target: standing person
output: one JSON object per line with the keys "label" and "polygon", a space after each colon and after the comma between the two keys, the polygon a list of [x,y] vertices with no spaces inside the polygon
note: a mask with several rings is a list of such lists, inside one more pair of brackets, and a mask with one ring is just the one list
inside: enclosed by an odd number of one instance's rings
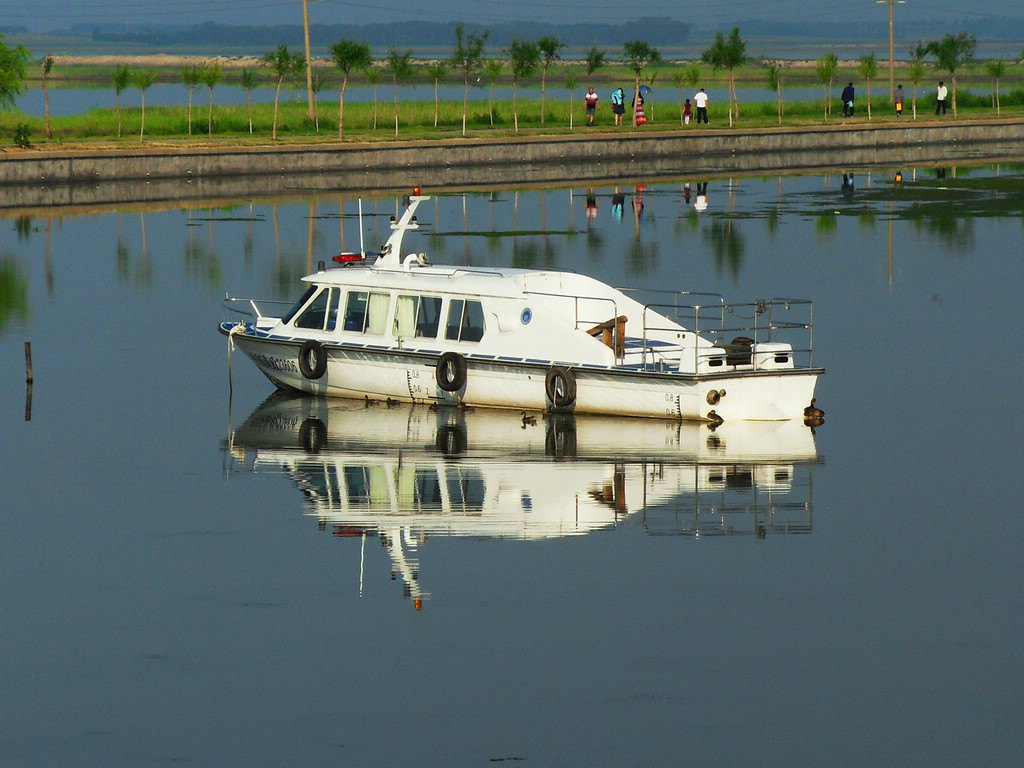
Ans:
{"label": "standing person", "polygon": [[701,212],[707,209],[708,205],[707,194],[707,182],[698,182],[697,185],[696,196],[694,202],[694,207],[697,212]]}
{"label": "standing person", "polygon": [[624,204],[624,196],[619,187],[615,187],[611,200],[611,212],[614,219],[621,221],[623,216]]}
{"label": "standing person", "polygon": [[947,104],[946,100],[948,91],[943,81],[939,81],[936,94],[937,98],[935,114],[939,115],[941,110],[942,115],[946,115]]}
{"label": "standing person", "polygon": [[622,123],[622,118],[624,114],[624,92],[621,87],[614,90],[611,95],[612,110],[614,117],[614,124],[619,127]]}
{"label": "standing person", "polygon": [[854,106],[855,90],[852,82],[848,82],[847,86],[842,90],[841,98],[843,106],[843,117],[852,117],[854,114]]}
{"label": "standing person", "polygon": [[690,99],[686,99],[683,109],[683,116],[684,124],[688,125],[690,121],[692,113],[691,107],[691,103]]}
{"label": "standing person", "polygon": [[904,96],[904,92],[900,83],[895,91],[894,100],[895,109],[897,116],[901,116],[905,99]]}
{"label": "standing person", "polygon": [[704,88],[702,88],[694,95],[694,104],[696,108],[696,121],[699,125],[702,121],[706,124],[708,123],[707,108],[709,100]]}
{"label": "standing person", "polygon": [[586,109],[587,120],[589,126],[593,126],[595,117],[596,109],[598,105],[599,97],[591,86],[584,98]]}
{"label": "standing person", "polygon": [[633,101],[634,117],[636,126],[645,125],[647,122],[644,110],[644,99],[642,93],[638,93]]}

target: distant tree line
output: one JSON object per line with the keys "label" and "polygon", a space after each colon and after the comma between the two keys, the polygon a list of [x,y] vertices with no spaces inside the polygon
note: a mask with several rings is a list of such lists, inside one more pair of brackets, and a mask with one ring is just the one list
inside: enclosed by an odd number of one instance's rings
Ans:
{"label": "distant tree line", "polygon": [[[301,45],[303,41],[302,25],[256,26],[236,26],[208,22],[185,27],[96,27],[80,31],[90,35],[96,43],[130,43],[169,46],[199,45],[235,49],[242,47],[266,47],[280,44]],[[653,45],[679,46],[686,43],[691,33],[690,24],[665,18],[642,18],[622,24],[582,23],[569,25],[533,23],[500,24],[488,27],[490,44],[500,47],[508,46],[513,39],[538,39],[545,36],[555,36],[567,46],[620,45],[624,38],[645,39]],[[310,26],[311,45],[325,49],[338,39],[361,39],[376,47],[400,46],[433,47],[448,47],[454,35],[457,23],[425,22],[420,21],[362,25],[344,24],[329,25],[317,24]],[[485,27],[466,24],[466,33],[483,34]]]}

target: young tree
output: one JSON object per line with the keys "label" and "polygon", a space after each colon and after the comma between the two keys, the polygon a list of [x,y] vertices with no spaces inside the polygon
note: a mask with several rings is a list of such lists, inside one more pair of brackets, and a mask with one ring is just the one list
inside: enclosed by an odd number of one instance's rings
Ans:
{"label": "young tree", "polygon": [[117,118],[117,124],[118,128],[117,133],[118,138],[121,138],[122,132],[122,115],[120,105],[120,98],[123,91],[126,90],[131,81],[131,73],[127,66],[117,65],[113,77],[116,96],[115,107]]}
{"label": "young tree", "polygon": [[157,76],[155,72],[147,71],[141,71],[133,74],[132,80],[141,93],[141,114],[140,137],[140,142],[143,141],[144,134],[145,112],[145,95],[147,90],[153,85],[156,80]]}
{"label": "young tree", "polygon": [[878,68],[878,63],[873,52],[864,56],[859,59],[857,71],[860,76],[865,79],[867,91],[867,116],[870,121],[871,117],[871,79],[877,76]]}
{"label": "young tree", "polygon": [[1001,57],[985,63],[985,71],[993,80],[993,86],[992,90],[993,98],[993,105],[997,111],[997,116],[1001,114],[1000,106],[999,81],[1006,71],[1006,63]]}
{"label": "young tree", "polygon": [[485,30],[479,35],[474,32],[465,35],[463,23],[458,23],[455,28],[456,43],[450,60],[453,67],[462,72],[464,79],[464,96],[462,116],[462,134],[466,136],[466,121],[468,102],[468,92],[470,76],[475,69],[481,65],[485,43],[490,31]]}
{"label": "young tree", "polygon": [[439,84],[448,72],[445,62],[434,62],[428,66],[427,73],[434,85],[434,127],[436,128],[438,123],[439,109]]}
{"label": "young tree", "polygon": [[388,52],[387,61],[387,68],[391,71],[393,82],[395,137],[399,135],[399,114],[398,83],[408,80],[412,75],[413,70],[410,63],[411,49],[403,54],[399,54],[393,45]]}
{"label": "young tree", "polygon": [[309,84],[309,88],[313,98],[313,116],[315,133],[319,133],[319,94],[323,86],[324,80],[323,76],[317,72],[311,72]]}
{"label": "young tree", "polygon": [[952,86],[952,106],[954,119],[957,115],[957,89],[956,70],[973,61],[976,44],[976,39],[974,35],[969,35],[965,32],[961,32],[956,35],[946,34],[941,41],[931,41],[927,47],[929,53],[936,58],[935,68],[949,72]]}
{"label": "young tree", "polygon": [[827,53],[816,61],[815,71],[819,82],[823,85],[824,115],[824,120],[827,121],[830,110],[832,81],[838,69],[838,61],[837,56],[833,53]]}
{"label": "young tree", "polygon": [[586,71],[588,78],[593,76],[595,71],[605,65],[606,52],[593,46],[588,52],[586,58]]}
{"label": "young tree", "polygon": [[194,93],[200,84],[202,77],[202,65],[197,65],[189,63],[183,63],[181,69],[181,80],[187,89],[189,94],[187,116],[188,114],[188,135],[192,136],[192,122]]}
{"label": "young tree", "polygon": [[685,83],[685,73],[680,70],[675,70],[672,75],[672,81],[678,90],[678,98],[680,113],[680,126],[684,125],[685,121],[684,114],[684,102],[683,87]]}
{"label": "young tree", "polygon": [[494,126],[493,105],[493,93],[496,82],[499,80],[503,72],[504,65],[501,59],[490,59],[484,62],[483,69],[487,77],[489,85],[489,117],[491,126]]}
{"label": "young tree", "polygon": [[243,68],[240,75],[240,80],[243,87],[246,91],[247,97],[247,103],[248,125],[250,134],[254,133],[253,132],[252,105],[252,91],[256,84],[256,78],[254,73],[250,70]]}
{"label": "young tree", "polygon": [[510,61],[512,76],[513,114],[514,118],[514,130],[518,133],[517,92],[517,82],[521,79],[530,76],[536,69],[540,61],[540,53],[536,43],[528,41],[523,41],[513,38],[507,51]]}
{"label": "young tree", "polygon": [[42,61],[42,84],[44,96],[45,131],[47,139],[51,138],[48,84],[48,77],[52,69],[54,59],[52,55],[47,54]]}
{"label": "young tree", "polygon": [[[646,42],[639,40],[624,43],[623,50],[623,58],[633,71],[635,76],[634,99],[634,105],[638,102],[640,94],[640,79],[644,69],[649,65],[655,64],[661,61],[660,53]],[[636,111],[634,108],[632,119],[633,126],[636,127]]]}
{"label": "young tree", "polygon": [[372,86],[373,92],[373,117],[372,130],[376,131],[378,119],[378,93],[377,88],[383,76],[382,71],[379,67],[371,66],[365,71],[365,77],[367,84]]}
{"label": "young tree", "polygon": [[272,132],[272,140],[276,141],[277,131],[280,90],[286,78],[294,76],[303,71],[305,64],[303,57],[290,53],[286,44],[280,44],[275,51],[264,55],[262,62],[267,66],[274,70],[277,80],[277,84],[275,92]]}
{"label": "young tree", "polygon": [[350,74],[354,70],[368,70],[372,63],[371,49],[369,44],[363,43],[349,39],[343,39],[330,46],[331,57],[334,64],[343,74],[343,78],[339,96],[339,108],[338,137],[342,139],[343,133],[344,98]]}
{"label": "young tree", "polygon": [[0,108],[13,108],[15,104],[15,99],[22,93],[26,76],[26,65],[30,57],[29,51],[21,45],[11,48],[4,43],[3,35],[0,35]]}
{"label": "young tree", "polygon": [[745,44],[740,37],[738,27],[734,27],[730,33],[729,38],[725,39],[721,33],[717,33],[714,44],[702,54],[701,61],[710,64],[715,71],[725,68],[728,72],[729,110],[730,126],[734,115],[739,118],[738,99],[735,88],[734,69],[746,62],[745,49]]}
{"label": "young tree", "polygon": [[208,136],[212,137],[212,116],[214,100],[213,93],[214,87],[223,80],[223,74],[221,66],[213,61],[208,64],[204,64],[201,73],[201,79],[203,84],[208,88],[209,92],[208,129]]}
{"label": "young tree", "polygon": [[543,126],[545,122],[546,77],[548,73],[548,69],[553,61],[560,59],[559,51],[567,46],[553,36],[546,36],[541,38],[537,42],[537,46],[540,53],[541,61],[542,91],[540,121]]}
{"label": "young tree", "polygon": [[783,97],[782,92],[783,80],[781,76],[782,66],[781,62],[774,60],[765,60],[764,64],[767,70],[767,81],[770,89],[776,91],[777,99],[777,105],[778,123],[782,125],[783,107]]}
{"label": "young tree", "polygon": [[569,127],[572,128],[574,124],[574,89],[578,83],[579,77],[577,73],[571,69],[567,69],[565,79],[566,88],[569,92]]}
{"label": "young tree", "polygon": [[908,78],[911,82],[913,87],[912,96],[912,113],[915,120],[916,118],[916,94],[917,88],[924,76],[925,69],[924,60],[928,55],[928,48],[926,42],[922,39],[919,43],[908,48],[911,62],[908,68]]}
{"label": "young tree", "polygon": [[698,62],[694,61],[686,64],[682,71],[684,81],[688,85],[690,89],[696,88],[700,80],[700,66]]}

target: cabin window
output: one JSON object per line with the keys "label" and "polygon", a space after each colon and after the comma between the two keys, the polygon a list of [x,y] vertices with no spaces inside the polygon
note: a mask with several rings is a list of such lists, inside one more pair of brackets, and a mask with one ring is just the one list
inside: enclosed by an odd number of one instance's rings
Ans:
{"label": "cabin window", "polygon": [[440,320],[441,299],[437,297],[415,296],[401,296],[397,296],[394,325],[394,333],[398,337],[436,338]]}
{"label": "cabin window", "polygon": [[295,319],[294,326],[298,328],[333,331],[335,327],[341,292],[333,288],[329,288],[321,291],[301,314]]}
{"label": "cabin window", "polygon": [[473,300],[454,299],[450,302],[446,328],[446,339],[470,342],[477,342],[481,340],[484,330],[484,317],[481,302]]}
{"label": "cabin window", "polygon": [[460,508],[469,511],[476,511],[482,509],[485,499],[485,486],[482,475],[477,472],[463,468],[456,464],[451,464],[447,470],[446,480],[450,504],[453,509]]}
{"label": "cabin window", "polygon": [[344,318],[344,330],[377,335],[383,334],[386,327],[389,294],[377,293],[370,293],[363,291],[350,291],[347,297]]}
{"label": "cabin window", "polygon": [[417,468],[415,479],[415,500],[417,508],[424,506],[440,507],[443,502],[441,491],[441,483],[436,470],[429,468]]}
{"label": "cabin window", "polygon": [[310,285],[302,295],[283,317],[281,321],[287,325],[297,313],[306,303],[317,289],[316,285]]}

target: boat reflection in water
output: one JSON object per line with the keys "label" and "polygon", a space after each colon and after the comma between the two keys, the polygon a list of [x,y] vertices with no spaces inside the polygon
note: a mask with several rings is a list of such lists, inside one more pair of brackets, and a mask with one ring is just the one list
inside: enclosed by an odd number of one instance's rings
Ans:
{"label": "boat reflection in water", "polygon": [[402,577],[405,593],[419,609],[426,594],[419,583],[418,549],[432,536],[531,539],[567,536],[628,525],[640,525],[645,533],[698,536],[809,533],[812,521],[811,468],[819,462],[812,430],[797,420],[765,422],[731,421],[716,427],[703,423],[560,414],[530,414],[494,409],[469,410],[310,397],[277,392],[255,410],[225,441],[230,471],[287,472],[304,493],[306,513],[318,518],[320,527],[339,537],[378,536],[392,559],[392,578]]}

